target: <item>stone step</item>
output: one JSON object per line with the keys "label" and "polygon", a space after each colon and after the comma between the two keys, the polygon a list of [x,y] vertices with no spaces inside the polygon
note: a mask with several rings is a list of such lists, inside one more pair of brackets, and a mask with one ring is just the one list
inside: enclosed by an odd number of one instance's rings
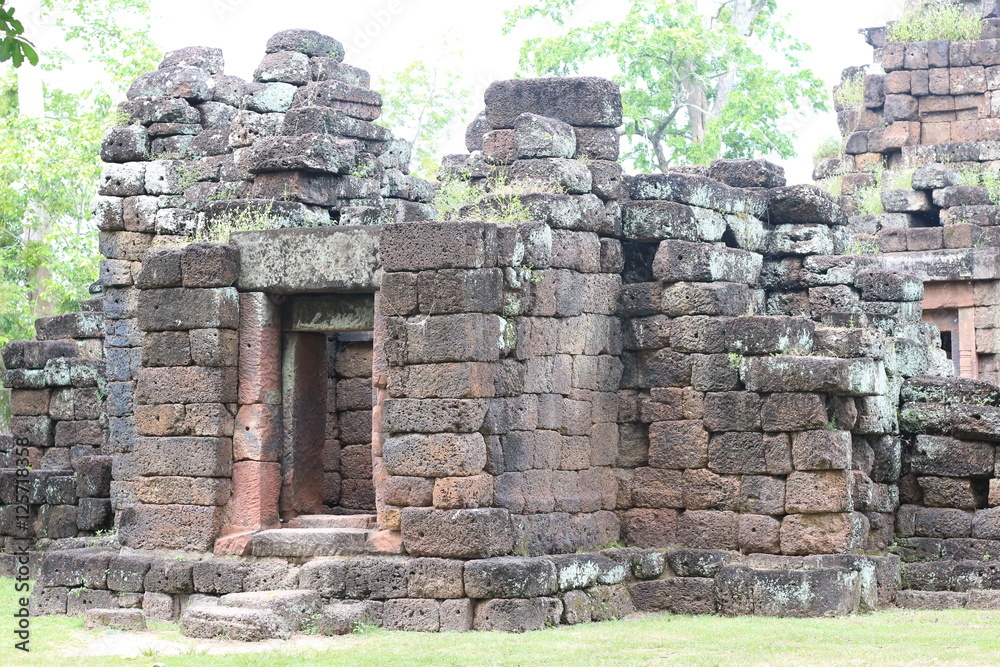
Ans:
{"label": "stone step", "polygon": [[220,600],[221,606],[228,607],[264,610],[274,612],[295,631],[299,631],[306,627],[319,612],[322,606],[322,599],[317,591],[307,590],[274,590],[266,591],[234,593],[223,595]]}
{"label": "stone step", "polygon": [[287,639],[291,634],[291,628],[275,613],[270,610],[235,607],[200,605],[192,605],[182,615],[180,621],[182,634],[189,637],[202,638],[212,638],[223,637],[230,640],[251,641],[259,641],[275,638]]}
{"label": "stone step", "polygon": [[377,525],[377,520],[375,514],[335,515],[324,514],[320,515],[302,515],[293,519],[287,524],[287,528],[354,528],[368,530],[374,529]]}
{"label": "stone step", "polygon": [[262,531],[252,537],[252,554],[257,557],[304,558],[322,556],[380,554],[397,554],[402,552],[401,539],[387,531],[376,531],[354,528],[284,528]]}

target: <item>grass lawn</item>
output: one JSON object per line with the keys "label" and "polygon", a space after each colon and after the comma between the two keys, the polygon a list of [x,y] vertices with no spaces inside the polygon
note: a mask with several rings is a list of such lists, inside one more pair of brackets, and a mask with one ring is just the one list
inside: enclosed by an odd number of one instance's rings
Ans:
{"label": "grass lawn", "polygon": [[493,633],[441,634],[393,633],[377,630],[344,637],[295,636],[291,641],[260,644],[189,639],[181,636],[175,624],[154,623],[147,632],[85,631],[79,618],[51,617],[32,619],[30,654],[13,649],[15,599],[12,580],[0,580],[0,626],[4,640],[0,648],[0,665],[72,665],[76,667],[127,665],[270,667],[313,665],[648,665],[915,665],[929,663],[940,665],[994,664],[1000,661],[1000,612],[969,611],[925,612],[896,611],[836,619],[782,619],[701,617],[648,615],[621,621],[566,627],[520,635]]}

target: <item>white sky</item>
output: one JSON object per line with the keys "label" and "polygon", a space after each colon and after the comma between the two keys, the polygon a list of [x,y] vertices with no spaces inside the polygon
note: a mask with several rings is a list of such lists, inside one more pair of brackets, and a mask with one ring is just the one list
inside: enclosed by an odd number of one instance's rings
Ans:
{"label": "white sky", "polygon": [[[370,70],[374,79],[400,69],[419,57],[436,57],[446,40],[462,49],[464,75],[478,90],[479,99],[490,81],[512,77],[517,66],[518,37],[501,35],[504,11],[520,5],[520,0],[279,0],[152,0],[154,15],[154,38],[164,51],[194,45],[223,47],[228,72],[249,79],[264,53],[264,46],[269,35],[286,28],[310,28],[342,40],[347,50],[345,62]],[[902,11],[903,0],[779,0],[780,8],[791,16],[790,32],[812,45],[812,52],[804,56],[804,63],[832,87],[844,67],[871,63],[872,51],[857,32],[859,28],[881,25]],[[798,133],[799,158],[783,162],[791,182],[808,182],[811,176],[811,155],[823,139],[837,134],[833,113],[786,120]],[[624,10],[626,0],[578,0],[584,16],[595,17]],[[464,152],[464,139],[459,132],[448,152]]]}

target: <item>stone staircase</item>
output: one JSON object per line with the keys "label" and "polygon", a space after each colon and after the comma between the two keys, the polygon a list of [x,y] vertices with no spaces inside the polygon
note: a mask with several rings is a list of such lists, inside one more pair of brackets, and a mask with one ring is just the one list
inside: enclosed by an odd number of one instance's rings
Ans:
{"label": "stone staircase", "polygon": [[903,560],[901,568],[901,588],[897,597],[897,606],[917,610],[973,609],[992,610],[1000,609],[1000,541],[968,539],[943,540],[930,538],[908,538],[900,540],[895,549]]}
{"label": "stone staircase", "polygon": [[369,555],[397,555],[402,553],[402,543],[399,535],[386,530],[378,530],[375,514],[355,514],[351,515],[304,515],[290,521],[287,527],[262,531],[253,536],[251,545],[252,555],[258,557],[303,558],[326,556]]}
{"label": "stone staircase", "polygon": [[190,637],[203,638],[213,638],[221,636],[231,640],[254,641],[276,638],[286,639],[294,632],[314,629],[323,607],[322,599],[317,591],[286,590],[233,593],[216,598],[201,596],[190,604],[181,617],[180,622],[183,634]]}

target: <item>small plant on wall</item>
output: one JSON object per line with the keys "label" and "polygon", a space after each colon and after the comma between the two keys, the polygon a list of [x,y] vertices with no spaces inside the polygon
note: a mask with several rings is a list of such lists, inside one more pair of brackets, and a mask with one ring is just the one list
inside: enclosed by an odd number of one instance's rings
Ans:
{"label": "small plant on wall", "polygon": [[928,4],[910,7],[904,11],[903,16],[897,21],[890,23],[888,27],[888,38],[890,42],[907,43],[937,40],[966,41],[978,40],[982,34],[982,25],[978,14],[967,12],[962,3],[957,4]]}

